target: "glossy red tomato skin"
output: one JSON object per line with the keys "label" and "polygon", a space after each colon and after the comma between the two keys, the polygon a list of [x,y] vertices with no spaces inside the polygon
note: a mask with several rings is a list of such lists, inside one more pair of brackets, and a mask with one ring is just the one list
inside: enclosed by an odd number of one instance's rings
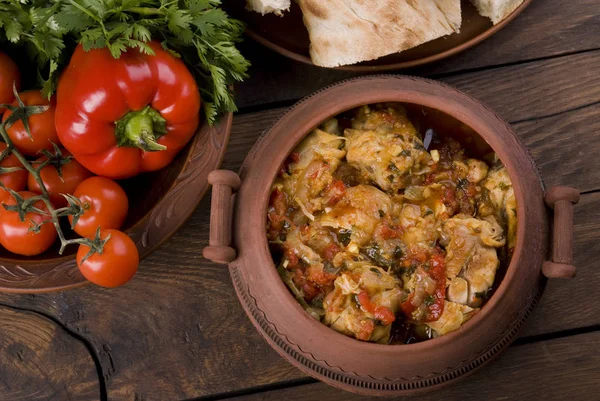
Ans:
{"label": "glossy red tomato skin", "polygon": [[[89,171],[82,166],[77,160],[71,158],[69,162],[61,166],[61,176],[59,176],[58,171],[54,165],[50,164],[43,168],[40,173],[41,179],[50,195],[50,199],[53,205],[58,208],[67,206],[68,202],[61,194],[73,194],[80,183],[92,175]],[[39,194],[43,193],[33,174],[29,173],[27,183],[29,191]],[[40,163],[48,159],[45,155],[35,160]],[[71,154],[67,151],[61,150],[63,157],[67,157]]]}
{"label": "glossy red tomato skin", "polygon": [[[30,116],[28,120],[31,134],[31,137],[27,134],[22,121],[16,121],[7,131],[15,147],[27,156],[39,156],[39,151],[43,149],[49,150],[53,149],[52,143],[60,144],[55,126],[55,101],[54,97],[49,101],[42,97],[40,90],[28,90],[30,91],[21,92],[19,96],[25,105],[50,105],[49,109],[42,113]],[[12,113],[8,110],[4,113],[3,120],[4,122]],[[15,99],[12,104],[17,107],[18,103]]]}
{"label": "glossy red tomato skin", "polygon": [[[2,52],[0,52],[0,104],[9,104],[13,102],[14,98],[13,87],[13,83],[15,83],[18,92],[20,89],[20,73],[16,64],[9,56]],[[5,112],[5,108],[0,107],[0,114]]]}
{"label": "glossy red tomato skin", "polygon": [[[25,220],[21,222],[17,212],[5,210],[2,206],[3,211],[0,215],[0,244],[5,247],[8,251],[21,255],[32,256],[40,254],[47,250],[55,241],[57,237],[57,233],[54,225],[50,222],[51,218],[34,212],[30,212],[25,215]],[[38,224],[44,221],[49,221],[42,225],[38,233],[30,232],[31,223],[30,220]],[[45,211],[49,211],[42,200],[35,202],[34,206]],[[18,193],[26,200],[36,195],[27,191],[22,191]],[[16,204],[16,200],[12,197],[3,203],[8,205],[12,205]]]}
{"label": "glossy red tomato skin", "polygon": [[139,262],[139,256],[137,248],[134,242],[124,233],[120,231],[107,229],[108,230],[101,230],[100,235],[103,240],[110,234],[110,238],[104,246],[102,254],[95,253],[83,262],[83,258],[88,254],[90,248],[85,245],[80,245],[76,256],[77,264],[83,276],[88,280],[95,284],[109,288],[120,286],[129,281],[135,274],[138,268]]}
{"label": "glossy red tomato skin", "polygon": [[[81,182],[75,191],[74,196],[78,198],[82,203],[84,211],[74,227],[74,231],[83,237],[94,238],[98,226],[102,229],[120,229],[127,215],[128,209],[128,199],[126,194],[119,184],[112,180],[102,177],[92,177]],[[73,223],[73,217],[69,215],[69,222]]]}
{"label": "glossy red tomato skin", "polygon": [[[74,154],[79,161],[91,171],[98,175],[114,179],[127,178],[146,171],[153,171],[167,166],[193,136],[198,126],[201,100],[196,82],[183,62],[162,49],[159,42],[152,41],[148,44],[155,51],[155,56],[148,56],[130,49],[115,60],[107,49],[93,49],[87,52],[79,45],[75,50],[70,62],[59,81],[57,102],[56,125],[62,144]],[[136,147],[118,146],[114,124],[129,112],[143,110],[147,105],[156,110],[166,121],[166,134],[159,137],[157,143],[166,146],[166,150],[149,152]]]}
{"label": "glossy red tomato skin", "polygon": [[[8,173],[0,174],[0,181],[7,187],[17,192],[22,191],[26,188],[28,172],[22,165],[15,155],[10,154],[0,161],[0,167],[21,167],[23,170]],[[0,203],[4,202],[12,197],[9,192],[2,188],[0,188]],[[0,142],[0,154],[5,150],[7,146],[4,142]],[[4,208],[0,207],[0,213]]]}

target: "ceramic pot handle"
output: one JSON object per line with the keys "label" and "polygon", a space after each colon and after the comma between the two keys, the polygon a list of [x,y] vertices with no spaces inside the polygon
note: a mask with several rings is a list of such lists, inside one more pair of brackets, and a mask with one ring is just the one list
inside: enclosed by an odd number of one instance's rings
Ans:
{"label": "ceramic pot handle", "polygon": [[232,223],[233,201],[232,194],[240,187],[241,183],[240,177],[234,172],[227,170],[214,170],[208,176],[208,182],[213,186],[212,190],[211,207],[210,224],[209,245],[203,249],[203,256],[213,262],[226,264],[234,260],[236,256],[236,250],[231,247],[232,235]]}
{"label": "ceramic pot handle", "polygon": [[578,203],[580,196],[579,191],[573,188],[564,186],[556,186],[551,188],[546,192],[545,199],[546,205],[554,210],[554,219],[552,239],[552,257],[550,261],[544,262],[542,269],[543,274],[549,278],[573,278],[576,274],[576,269],[573,265],[573,224],[574,204]]}

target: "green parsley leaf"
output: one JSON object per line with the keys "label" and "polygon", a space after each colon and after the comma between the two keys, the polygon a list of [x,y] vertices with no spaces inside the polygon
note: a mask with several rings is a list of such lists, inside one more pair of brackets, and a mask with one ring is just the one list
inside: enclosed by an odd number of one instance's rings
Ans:
{"label": "green parsley leaf", "polygon": [[0,0],[0,42],[3,36],[12,43],[24,46],[38,65],[38,76],[44,95],[49,96],[54,92],[61,68],[65,66],[76,43],[81,43],[85,51],[106,47],[115,59],[132,48],[150,55],[154,53],[147,43],[153,39],[161,41],[161,45],[174,56],[182,58],[196,79],[202,95],[204,113],[209,123],[214,123],[219,114],[237,111],[231,89],[233,84],[246,78],[249,63],[240,53],[234,44],[240,41],[244,28],[242,22],[230,18],[220,7],[221,0],[49,0],[45,2],[37,0]]}

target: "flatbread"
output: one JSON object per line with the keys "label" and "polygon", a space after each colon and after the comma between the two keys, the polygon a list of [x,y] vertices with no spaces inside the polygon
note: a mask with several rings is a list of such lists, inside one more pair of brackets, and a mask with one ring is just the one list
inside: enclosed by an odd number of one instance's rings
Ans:
{"label": "flatbread", "polygon": [[247,10],[258,12],[264,15],[271,13],[281,16],[283,11],[288,11],[291,4],[291,0],[247,0]]}
{"label": "flatbread", "polygon": [[504,19],[514,11],[518,7],[522,4],[524,0],[470,0],[476,7],[478,11],[481,15],[489,18],[492,22],[495,25]]}
{"label": "flatbread", "polygon": [[304,21],[309,33],[311,43],[310,54],[314,64],[326,67],[335,67],[374,59],[411,48],[440,37],[459,31],[461,23],[461,13],[460,0],[297,0],[302,10]]}

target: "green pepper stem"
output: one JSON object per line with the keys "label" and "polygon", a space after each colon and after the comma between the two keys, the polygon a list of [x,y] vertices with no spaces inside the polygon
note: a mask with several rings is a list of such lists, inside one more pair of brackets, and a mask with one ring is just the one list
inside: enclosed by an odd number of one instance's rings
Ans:
{"label": "green pepper stem", "polygon": [[132,111],[128,113],[116,123],[115,134],[117,136],[118,146],[122,146],[137,147],[145,151],[159,151],[167,149],[167,147],[158,143],[157,139],[166,133],[166,120],[161,116],[159,112],[148,106],[142,110]]}

